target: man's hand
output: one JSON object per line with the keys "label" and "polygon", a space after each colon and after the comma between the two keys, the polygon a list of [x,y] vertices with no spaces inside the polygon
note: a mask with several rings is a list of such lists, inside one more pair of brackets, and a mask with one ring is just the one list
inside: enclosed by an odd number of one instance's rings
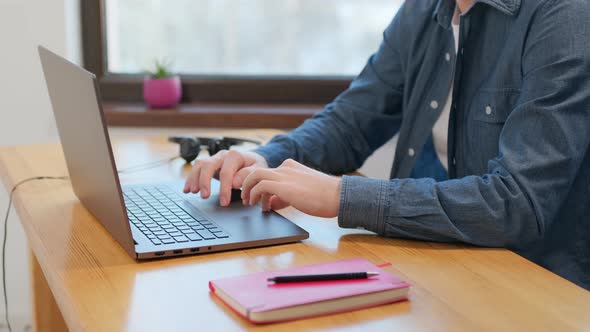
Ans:
{"label": "man's hand", "polygon": [[340,203],[341,179],[337,177],[327,175],[307,167],[289,159],[276,169],[256,169],[246,178],[242,186],[242,197],[244,204],[254,205],[261,201],[263,210],[283,208],[290,205],[307,214],[322,217],[337,217]]}
{"label": "man's hand", "polygon": [[184,193],[201,193],[201,198],[208,198],[211,193],[210,186],[211,180],[215,174],[219,171],[220,185],[220,205],[225,206],[229,205],[231,197],[231,188],[240,189],[246,177],[256,169],[268,167],[267,163],[262,156],[253,152],[240,152],[233,150],[222,150],[212,157],[196,161],[186,181],[184,189]]}

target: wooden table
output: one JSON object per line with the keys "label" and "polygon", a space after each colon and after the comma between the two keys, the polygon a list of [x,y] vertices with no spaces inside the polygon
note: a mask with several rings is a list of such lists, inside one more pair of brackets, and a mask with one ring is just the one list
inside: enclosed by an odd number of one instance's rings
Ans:
{"label": "wooden table", "polygon": [[[335,220],[310,217],[290,208],[280,212],[308,231],[311,238],[301,243],[262,248],[143,262],[134,262],[78,201],[68,181],[38,181],[23,185],[15,194],[16,206],[33,252],[32,267],[34,285],[36,330],[41,331],[57,331],[65,329],[64,320],[71,331],[179,331],[284,330],[433,331],[546,331],[590,330],[590,293],[507,250],[482,248],[382,238],[360,230],[339,229]],[[209,293],[207,283],[210,279],[363,256],[374,263],[393,262],[387,269],[413,284],[409,301],[365,310],[267,326],[251,325],[232,312]],[[7,188],[23,178],[39,175],[67,175],[61,148],[57,145],[8,147],[0,151],[0,172]],[[129,139],[114,142],[118,166],[123,168],[173,156],[177,149],[163,138]],[[189,168],[178,161],[143,172],[121,175],[122,182],[176,178],[184,176]],[[276,132],[270,130],[225,133],[266,139]]]}

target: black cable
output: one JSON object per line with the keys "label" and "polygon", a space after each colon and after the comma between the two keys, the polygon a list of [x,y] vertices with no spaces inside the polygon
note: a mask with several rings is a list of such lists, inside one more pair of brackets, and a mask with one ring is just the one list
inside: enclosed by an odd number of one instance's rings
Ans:
{"label": "black cable", "polygon": [[[4,230],[2,246],[2,277],[3,295],[5,307],[5,318],[8,329],[9,332],[13,332],[9,321],[8,300],[6,282],[6,270],[5,266],[6,262],[6,251],[8,219],[12,205],[14,191],[15,192],[19,186],[25,183],[37,180],[66,180],[70,178],[66,176],[59,177],[45,176],[38,176],[25,179],[18,182],[11,188],[9,195],[9,200],[6,214],[4,222]],[[181,157],[179,155],[173,157],[148,163],[129,167],[118,171],[118,173],[133,172],[141,171],[168,163],[169,163]]]}
{"label": "black cable", "polygon": [[13,195],[17,188],[21,185],[28,182],[38,180],[64,180],[69,178],[67,177],[57,177],[42,176],[38,177],[34,177],[22,180],[15,184],[11,190],[9,194],[9,199],[8,206],[4,222],[4,230],[2,246],[2,277],[3,295],[5,307],[5,318],[8,329],[9,332],[13,331],[12,330],[9,319],[8,302],[7,290],[6,283],[6,249],[8,225],[8,220],[12,204]]}

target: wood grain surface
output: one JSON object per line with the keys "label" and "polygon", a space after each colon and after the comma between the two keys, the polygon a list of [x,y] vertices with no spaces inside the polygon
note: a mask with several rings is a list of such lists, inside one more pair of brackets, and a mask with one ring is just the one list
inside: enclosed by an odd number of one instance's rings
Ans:
{"label": "wood grain surface", "polygon": [[[289,208],[279,212],[311,233],[310,238],[300,243],[261,248],[142,262],[132,260],[76,198],[68,181],[37,181],[22,185],[15,194],[16,207],[34,254],[33,267],[35,285],[37,328],[41,331],[56,331],[64,328],[60,317],[43,317],[51,314],[51,292],[70,331],[187,331],[196,330],[219,331],[249,330],[284,331],[338,330],[355,331],[590,331],[590,292],[575,285],[507,250],[382,238],[366,231],[339,229],[335,219],[314,218]],[[387,270],[412,283],[409,301],[358,311],[272,325],[255,326],[240,318],[209,293],[207,282],[212,279],[350,258],[363,257],[375,263],[392,262]],[[59,176],[68,175],[60,145],[36,145],[0,149],[0,174],[7,188],[22,179],[40,175]],[[124,168],[174,156],[178,148],[160,137],[114,141],[117,167]],[[121,175],[122,183],[183,178],[190,169],[181,159],[152,169]],[[246,136],[265,140],[278,132],[273,130],[226,131],[218,135]]]}
{"label": "wood grain surface", "polygon": [[103,105],[107,123],[111,126],[146,127],[196,127],[253,128],[295,128],[322,109],[324,105],[276,105],[272,106],[257,104],[252,105],[220,104],[181,104],[175,109],[153,110],[142,104],[108,103]]}

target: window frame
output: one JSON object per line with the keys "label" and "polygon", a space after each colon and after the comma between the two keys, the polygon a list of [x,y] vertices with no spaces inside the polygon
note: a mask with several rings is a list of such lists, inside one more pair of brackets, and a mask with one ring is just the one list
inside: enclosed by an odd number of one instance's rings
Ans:
{"label": "window frame", "polygon": [[[347,88],[353,77],[341,76],[272,76],[268,75],[252,76],[206,75],[181,75],[183,90],[183,103],[263,103],[286,104],[323,104],[331,102],[335,97]],[[107,72],[106,34],[105,5],[105,0],[95,0],[91,1],[81,1],[81,15],[82,43],[84,67],[97,76],[103,101],[116,102],[142,102],[142,88],[143,76],[135,74],[116,74]]]}

